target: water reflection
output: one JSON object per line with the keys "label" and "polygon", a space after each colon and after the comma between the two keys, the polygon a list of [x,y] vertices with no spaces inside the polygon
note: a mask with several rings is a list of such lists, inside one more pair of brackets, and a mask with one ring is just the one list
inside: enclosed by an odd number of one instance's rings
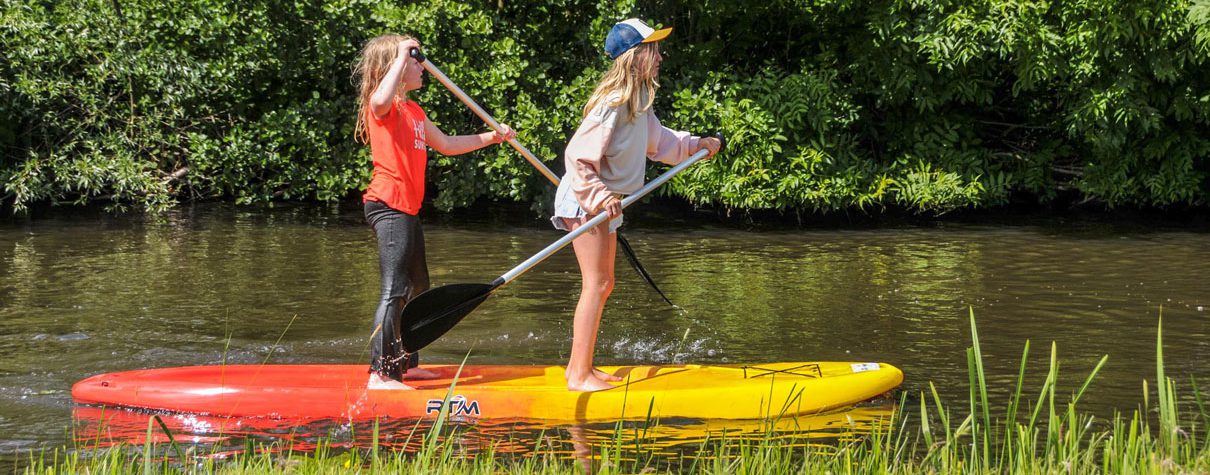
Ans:
{"label": "water reflection", "polygon": [[[888,400],[876,400],[847,410],[764,421],[674,419],[587,424],[557,423],[530,420],[454,421],[442,430],[438,443],[448,443],[458,456],[472,456],[483,453],[527,457],[545,455],[577,460],[587,466],[599,462],[603,449],[614,451],[622,460],[651,459],[656,465],[670,465],[700,457],[711,457],[716,443],[773,440],[784,446],[829,448],[888,428],[896,407]],[[73,410],[75,446],[86,453],[99,449],[126,447],[132,450],[141,449],[149,433],[165,457],[177,456],[168,443],[173,440],[188,456],[219,457],[246,450],[296,451],[311,452],[322,446],[345,450],[373,448],[376,429],[378,447],[407,452],[420,451],[426,442],[424,437],[432,431],[432,420],[390,419],[376,421],[284,420],[269,418],[231,418],[188,414],[156,413],[80,405]],[[169,432],[165,431],[152,417],[157,415]]]}

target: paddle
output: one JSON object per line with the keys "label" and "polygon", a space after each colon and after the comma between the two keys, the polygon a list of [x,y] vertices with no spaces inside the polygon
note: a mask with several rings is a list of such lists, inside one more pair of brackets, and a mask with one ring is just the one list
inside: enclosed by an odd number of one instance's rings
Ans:
{"label": "paddle", "polygon": [[[576,238],[609,219],[607,213],[601,213],[488,284],[468,283],[446,285],[428,290],[408,302],[402,310],[402,343],[406,352],[411,353],[418,351],[432,342],[448,331],[479,305],[496,289],[510,282],[570,243]],[[622,200],[621,204],[624,209],[707,155],[709,150],[704,149],[697,152],[684,161],[670,169]],[[720,133],[718,137],[725,147],[725,140]]]}
{"label": "paddle", "polygon": [[[416,48],[412,48],[408,54],[414,58],[435,78],[455,95],[492,129],[498,131],[502,129],[499,123],[461,89],[455,84],[420,51]],[[644,280],[669,304],[675,306],[656,284],[650,275],[638,260],[631,245],[621,232],[617,232],[618,243],[627,259],[640,276]],[[516,150],[534,167],[557,187],[561,180],[531,152],[514,138],[507,142]]]}

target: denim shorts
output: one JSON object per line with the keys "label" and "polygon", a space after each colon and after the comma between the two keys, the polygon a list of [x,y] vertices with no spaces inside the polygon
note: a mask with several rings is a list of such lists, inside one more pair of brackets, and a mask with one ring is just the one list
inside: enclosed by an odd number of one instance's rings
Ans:
{"label": "denim shorts", "polygon": [[[551,218],[551,222],[556,229],[567,231],[571,230],[564,221],[563,218],[585,222],[593,217],[593,215],[589,215],[580,205],[569,185],[570,180],[563,179],[560,184],[557,191],[554,203],[554,214]],[[620,215],[609,222],[609,233],[616,233],[618,229],[623,223],[623,215]]]}

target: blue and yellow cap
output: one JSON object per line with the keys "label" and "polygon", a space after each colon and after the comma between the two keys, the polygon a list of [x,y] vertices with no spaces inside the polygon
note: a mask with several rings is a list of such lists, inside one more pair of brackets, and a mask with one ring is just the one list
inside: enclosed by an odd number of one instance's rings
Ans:
{"label": "blue and yellow cap", "polygon": [[651,43],[663,40],[671,33],[672,28],[666,28],[659,30],[655,30],[640,20],[632,18],[616,23],[607,35],[605,42],[605,50],[611,59],[615,59],[627,51],[643,43]]}

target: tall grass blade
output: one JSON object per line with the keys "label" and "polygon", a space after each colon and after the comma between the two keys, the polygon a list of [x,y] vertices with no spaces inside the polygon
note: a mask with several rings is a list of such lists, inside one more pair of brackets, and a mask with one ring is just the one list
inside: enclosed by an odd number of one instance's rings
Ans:
{"label": "tall grass blade", "polygon": [[172,432],[160,417],[159,415],[153,415],[152,417],[161,429],[168,439],[171,448],[177,456],[179,462],[183,464],[186,462],[184,453],[180,446],[176,442]]}
{"label": "tall grass blade", "polygon": [[1072,400],[1070,405],[1074,406],[1078,402],[1097,375],[1107,362],[1109,355],[1104,355],[1102,357],[1086,379]]}
{"label": "tall grass blade", "polygon": [[1159,407],[1159,414],[1161,441],[1165,450],[1175,450],[1179,428],[1177,421],[1177,413],[1174,394],[1175,383],[1166,377],[1164,368],[1162,334],[1162,305],[1160,309],[1159,321],[1157,325],[1156,350],[1156,373],[1157,403]]}
{"label": "tall grass blade", "polygon": [[1002,446],[1002,453],[1004,454],[999,461],[999,464],[1003,465],[1007,463],[1007,459],[1013,451],[1015,440],[1014,436],[1018,425],[1017,418],[1020,400],[1024,387],[1024,381],[1030,348],[1030,341],[1026,340],[1023,350],[1020,362],[1018,376],[1014,389],[1007,408],[1006,417],[1004,423],[1004,438]]}
{"label": "tall grass blade", "polygon": [[144,442],[142,458],[144,475],[150,475],[154,472],[152,462],[154,446],[153,441],[153,430],[155,426],[155,422],[153,418],[149,418]]}
{"label": "tall grass blade", "polygon": [[376,472],[380,470],[379,444],[380,442],[379,435],[380,437],[380,418],[375,417],[372,429],[372,438],[370,450],[371,452],[371,468]]}
{"label": "tall grass blade", "polygon": [[469,359],[470,351],[468,351],[456,372],[452,380],[444,398],[437,418],[430,430],[429,438],[426,442],[426,452],[431,455],[436,447],[437,440],[440,438],[441,431],[449,414],[450,409],[450,402],[452,398],[462,371]]}
{"label": "tall grass blade", "polygon": [[1210,413],[1207,412],[1206,406],[1203,400],[1202,393],[1197,382],[1195,377],[1191,375],[1190,377],[1191,381],[1191,387],[1193,388],[1195,403],[1197,407],[1204,426],[1210,427]]}
{"label": "tall grass blade", "polygon": [[295,314],[288,323],[274,343],[270,348],[268,353],[260,365],[266,365],[271,357],[276,351],[284,337],[297,319],[299,315]]}
{"label": "tall grass blade", "polygon": [[1039,414],[1041,410],[1045,405],[1047,395],[1050,391],[1050,389],[1055,383],[1056,374],[1055,349],[1055,345],[1052,341],[1052,349],[1049,368],[1046,380],[1044,382],[1034,408],[1031,414],[1028,426],[1027,427],[1031,430],[1035,428],[1037,423]]}
{"label": "tall grass blade", "polygon": [[969,312],[971,335],[976,366],[978,384],[978,388],[982,410],[983,420],[985,428],[991,428],[991,420],[988,399],[987,386],[979,337],[973,307],[971,307]]}
{"label": "tall grass blade", "polygon": [[930,447],[934,445],[935,441],[932,433],[930,429],[930,426],[927,407],[923,393],[921,393],[920,404],[919,402],[920,410],[920,416],[921,432],[925,442],[926,446]]}

